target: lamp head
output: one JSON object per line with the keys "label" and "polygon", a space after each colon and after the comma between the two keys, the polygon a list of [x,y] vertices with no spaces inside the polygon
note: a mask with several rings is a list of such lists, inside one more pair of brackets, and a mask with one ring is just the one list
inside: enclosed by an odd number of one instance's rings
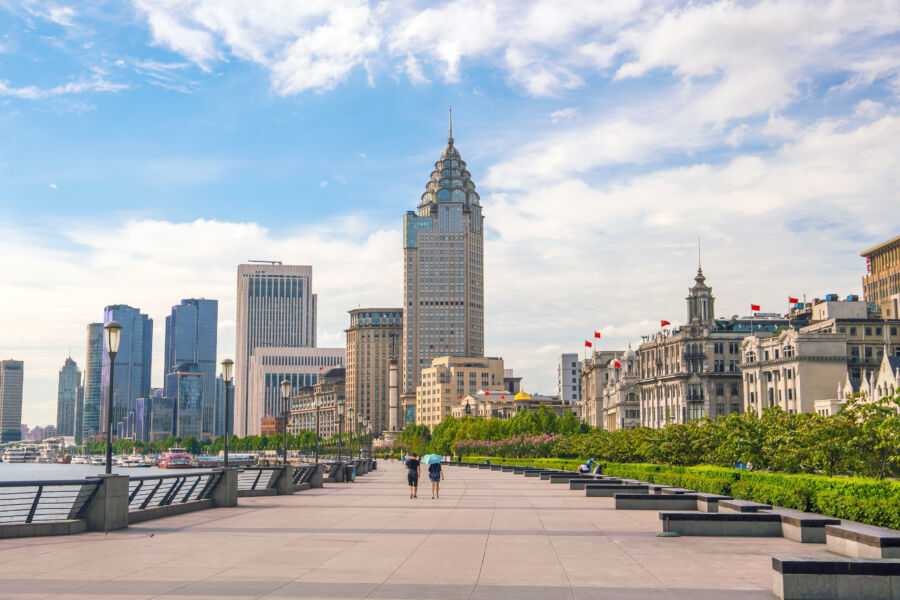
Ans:
{"label": "lamp head", "polygon": [[230,359],[226,359],[221,362],[223,381],[231,383],[233,376],[234,361]]}
{"label": "lamp head", "polygon": [[121,338],[122,325],[116,321],[110,321],[104,325],[106,335],[107,353],[114,357],[118,350]]}
{"label": "lamp head", "polygon": [[289,398],[291,390],[291,384],[289,380],[285,379],[280,383],[282,398],[286,400]]}

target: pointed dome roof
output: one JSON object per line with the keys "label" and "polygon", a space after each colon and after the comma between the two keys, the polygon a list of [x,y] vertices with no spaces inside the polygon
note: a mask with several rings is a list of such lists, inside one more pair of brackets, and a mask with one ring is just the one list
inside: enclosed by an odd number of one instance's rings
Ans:
{"label": "pointed dome roof", "polygon": [[447,144],[435,166],[426,185],[426,190],[421,199],[421,205],[443,202],[460,202],[467,205],[474,204],[479,204],[480,198],[475,189],[475,185],[458,150],[454,145],[451,120]]}
{"label": "pointed dome roof", "polygon": [[514,397],[515,400],[530,400],[531,396],[525,392],[523,391],[519,391]]}

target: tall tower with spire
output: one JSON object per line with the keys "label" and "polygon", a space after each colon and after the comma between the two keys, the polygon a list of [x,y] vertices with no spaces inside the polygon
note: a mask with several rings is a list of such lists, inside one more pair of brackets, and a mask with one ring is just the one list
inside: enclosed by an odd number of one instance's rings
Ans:
{"label": "tall tower with spire", "polygon": [[421,369],[430,366],[433,358],[444,356],[483,357],[484,351],[483,217],[479,197],[465,163],[454,145],[451,108],[447,145],[434,167],[416,211],[408,211],[404,216],[403,232],[404,262],[404,316],[401,390],[405,397],[414,396]]}
{"label": "tall tower with spire", "polygon": [[695,277],[695,284],[689,290],[689,295],[686,299],[687,303],[687,322],[695,324],[709,324],[713,322],[715,318],[714,307],[714,298],[712,295],[712,289],[705,282],[705,277],[702,271],[702,264],[700,250],[700,241],[698,237],[698,271]]}

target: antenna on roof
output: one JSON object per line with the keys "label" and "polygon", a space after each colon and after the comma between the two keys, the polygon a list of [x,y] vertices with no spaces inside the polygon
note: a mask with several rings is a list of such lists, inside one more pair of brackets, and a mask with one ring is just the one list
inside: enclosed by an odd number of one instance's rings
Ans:
{"label": "antenna on roof", "polygon": [[701,239],[699,235],[698,237],[698,270],[702,270],[701,251]]}
{"label": "antenna on roof", "polygon": [[453,106],[449,107],[449,140],[452,144],[453,139],[452,128],[452,107]]}
{"label": "antenna on roof", "polygon": [[282,265],[282,261],[266,260],[260,260],[248,259],[248,263],[258,263],[265,264],[278,265]]}

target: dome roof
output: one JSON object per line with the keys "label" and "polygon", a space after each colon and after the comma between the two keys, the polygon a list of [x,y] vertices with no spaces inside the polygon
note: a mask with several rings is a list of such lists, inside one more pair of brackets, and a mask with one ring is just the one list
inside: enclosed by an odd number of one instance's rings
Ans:
{"label": "dome roof", "polygon": [[633,359],[637,356],[636,355],[635,351],[632,349],[630,343],[628,348],[625,352],[623,356],[624,359]]}
{"label": "dome roof", "polygon": [[515,400],[530,400],[531,396],[525,392],[523,391],[519,391],[514,397]]}
{"label": "dome roof", "polygon": [[461,202],[467,204],[479,204],[480,198],[475,189],[475,185],[471,178],[471,174],[467,171],[465,162],[461,159],[459,151],[454,145],[451,123],[447,146],[436,163],[429,180],[426,185],[426,190],[421,199],[421,204],[426,204],[442,202]]}

